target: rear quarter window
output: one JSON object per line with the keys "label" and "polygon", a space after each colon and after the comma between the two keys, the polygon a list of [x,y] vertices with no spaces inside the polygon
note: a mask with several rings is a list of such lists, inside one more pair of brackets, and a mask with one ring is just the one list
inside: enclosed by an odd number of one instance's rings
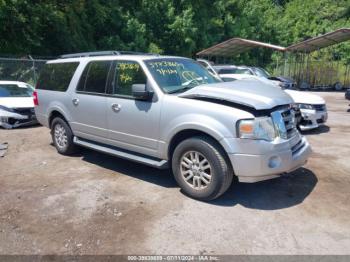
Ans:
{"label": "rear quarter window", "polygon": [[65,92],[66,91],[75,72],[80,62],[68,62],[66,63],[56,63],[46,64],[40,74],[36,87],[36,89],[50,90],[55,91]]}

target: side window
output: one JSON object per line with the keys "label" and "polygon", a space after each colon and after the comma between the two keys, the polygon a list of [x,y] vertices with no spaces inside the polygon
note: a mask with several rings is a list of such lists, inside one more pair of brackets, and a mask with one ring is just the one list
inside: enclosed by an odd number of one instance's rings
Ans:
{"label": "side window", "polygon": [[109,72],[111,64],[111,61],[93,61],[88,64],[85,68],[82,74],[78,84],[77,91],[80,91],[96,93],[106,93],[106,85]]}
{"label": "side window", "polygon": [[132,85],[135,84],[146,84],[147,80],[147,78],[141,67],[137,62],[131,61],[116,61],[114,85],[114,91],[113,93],[117,95],[132,96]]}
{"label": "side window", "polygon": [[65,92],[66,91],[75,72],[80,62],[68,62],[66,63],[52,63],[46,64],[40,74],[36,87],[38,89],[57,91]]}

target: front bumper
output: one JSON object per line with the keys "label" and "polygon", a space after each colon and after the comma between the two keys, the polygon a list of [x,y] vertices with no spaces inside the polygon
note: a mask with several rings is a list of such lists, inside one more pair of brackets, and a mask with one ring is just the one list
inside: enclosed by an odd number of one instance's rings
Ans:
{"label": "front bumper", "polygon": [[1,110],[0,113],[0,127],[2,127],[6,129],[10,129],[20,127],[34,125],[38,123],[35,114],[25,115],[19,114],[14,112],[10,112]]}
{"label": "front bumper", "polygon": [[270,153],[262,154],[228,154],[233,167],[234,171],[240,182],[244,182],[251,183],[270,179],[278,177],[285,173],[290,172],[304,165],[311,153],[311,147],[305,137],[303,137],[289,148],[278,151],[271,151]]}
{"label": "front bumper", "polygon": [[328,118],[328,114],[327,111],[320,111],[305,109],[301,109],[302,118],[300,123],[299,126],[299,127],[301,131],[305,131],[317,128],[318,127],[326,122]]}

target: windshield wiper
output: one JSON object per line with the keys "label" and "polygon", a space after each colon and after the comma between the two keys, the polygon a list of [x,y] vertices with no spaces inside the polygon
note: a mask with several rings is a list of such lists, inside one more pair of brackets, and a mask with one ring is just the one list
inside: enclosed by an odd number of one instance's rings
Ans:
{"label": "windshield wiper", "polygon": [[198,85],[189,85],[185,86],[181,88],[174,90],[168,92],[168,94],[172,94],[184,92],[193,88],[197,86],[200,86]]}
{"label": "windshield wiper", "polygon": [[185,87],[170,91],[166,92],[169,94],[171,94],[183,92],[188,90],[196,86],[185,86]]}
{"label": "windshield wiper", "polygon": [[167,92],[170,94],[182,92],[186,91],[193,88],[204,84],[203,82],[201,83],[200,83],[197,81],[190,81],[189,83],[181,88]]}

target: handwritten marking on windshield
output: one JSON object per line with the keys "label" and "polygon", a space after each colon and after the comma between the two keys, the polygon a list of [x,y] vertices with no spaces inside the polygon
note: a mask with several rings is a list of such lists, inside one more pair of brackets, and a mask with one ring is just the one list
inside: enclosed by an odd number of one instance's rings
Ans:
{"label": "handwritten marking on windshield", "polygon": [[168,69],[165,67],[182,67],[182,69],[186,69],[185,68],[184,64],[174,61],[160,61],[156,62],[150,62],[149,64],[154,70],[154,68],[161,69]]}
{"label": "handwritten marking on windshield", "polygon": [[166,75],[177,74],[177,70],[173,69],[157,69],[156,71],[160,74],[164,76]]}

